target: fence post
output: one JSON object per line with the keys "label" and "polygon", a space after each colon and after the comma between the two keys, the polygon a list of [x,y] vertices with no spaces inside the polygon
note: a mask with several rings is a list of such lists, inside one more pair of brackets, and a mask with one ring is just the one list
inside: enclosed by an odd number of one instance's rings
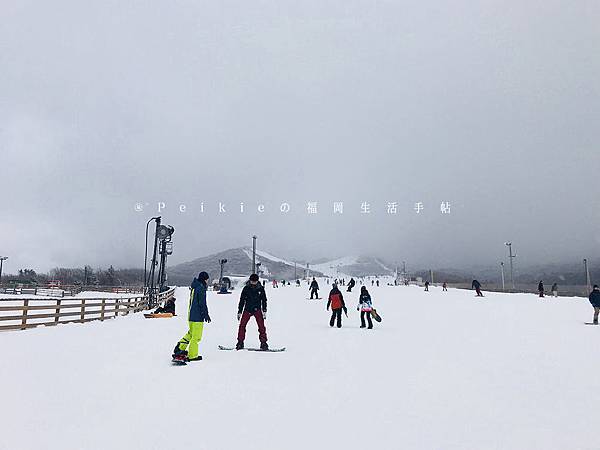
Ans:
{"label": "fence post", "polygon": [[59,317],[58,315],[60,312],[61,299],[58,299],[57,302],[57,306],[55,310],[55,321],[54,319],[55,324],[59,322]]}
{"label": "fence post", "polygon": [[28,308],[29,300],[27,299],[24,300],[24,305],[22,317],[22,328],[24,331],[27,327],[26,324],[27,320]]}
{"label": "fence post", "polygon": [[85,300],[82,300],[81,311],[81,323],[83,323],[85,322],[84,318],[85,314]]}
{"label": "fence post", "polygon": [[103,321],[104,321],[105,313],[105,302],[107,302],[103,299],[101,303],[101,316],[100,320]]}
{"label": "fence post", "polygon": [[115,314],[114,316],[115,318],[118,317],[119,307],[119,299],[116,299],[115,302]]}

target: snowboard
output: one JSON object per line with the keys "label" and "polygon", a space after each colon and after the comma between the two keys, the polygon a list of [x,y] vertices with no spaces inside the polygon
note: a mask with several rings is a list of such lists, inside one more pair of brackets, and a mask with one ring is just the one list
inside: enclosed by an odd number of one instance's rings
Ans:
{"label": "snowboard", "polygon": [[316,297],[318,298],[312,298],[314,299],[308,298],[306,299],[308,300],[319,300],[323,298],[319,297]]}
{"label": "snowboard", "polygon": [[187,365],[187,363],[184,359],[175,357],[173,355],[172,360],[172,364],[176,366],[182,366]]}
{"label": "snowboard", "polygon": [[145,313],[144,316],[146,318],[170,318],[174,316],[172,313]]}
{"label": "snowboard", "polygon": [[[264,352],[282,352],[286,350],[286,349],[287,348],[284,347],[280,348],[270,348],[267,350],[262,350],[259,348],[245,348],[241,350]],[[226,347],[224,346],[220,345],[218,346],[219,350],[223,350],[227,351],[236,350],[236,348],[234,347]]]}
{"label": "snowboard", "polygon": [[585,322],[585,325],[598,325],[598,324],[587,322]]}
{"label": "snowboard", "polygon": [[376,309],[372,309],[371,312],[372,317],[378,322],[381,322],[382,320],[381,316],[377,313]]}

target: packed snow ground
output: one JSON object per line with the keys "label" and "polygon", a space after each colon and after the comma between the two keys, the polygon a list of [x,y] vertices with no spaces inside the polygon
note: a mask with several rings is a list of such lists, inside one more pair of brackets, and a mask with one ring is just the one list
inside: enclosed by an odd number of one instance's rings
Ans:
{"label": "packed snow ground", "polygon": [[[384,321],[372,330],[360,329],[356,307],[358,291],[346,295],[349,313],[342,329],[330,329],[324,300],[308,301],[308,286],[275,289],[267,287],[269,302],[267,323],[270,346],[287,346],[285,353],[230,352],[217,350],[217,344],[234,344],[237,326],[236,309],[239,292],[225,296],[210,291],[208,301],[213,322],[206,325],[201,347],[205,360],[182,367],[170,366],[170,354],[176,342],[186,331],[187,288],[177,289],[178,318],[145,320],[141,313],[104,322],[67,325],[0,334],[2,400],[0,449],[267,449],[535,449],[597,449],[600,387],[599,327],[583,325],[593,314],[585,298],[538,299],[534,295],[489,293],[480,300],[470,291],[432,289],[427,293],[415,286],[369,288]],[[250,321],[246,346],[258,345],[256,326]]]}

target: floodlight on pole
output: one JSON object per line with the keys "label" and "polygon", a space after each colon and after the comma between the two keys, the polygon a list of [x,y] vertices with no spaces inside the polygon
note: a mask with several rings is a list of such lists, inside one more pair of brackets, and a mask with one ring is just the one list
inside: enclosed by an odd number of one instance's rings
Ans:
{"label": "floodlight on pole", "polygon": [[9,258],[6,256],[0,256],[0,284],[1,282],[2,272],[3,266],[3,262]]}
{"label": "floodlight on pole", "polygon": [[253,241],[252,254],[252,274],[256,273],[256,244],[257,236],[255,235],[252,236]]}
{"label": "floodlight on pole", "polygon": [[508,246],[509,250],[510,273],[510,275],[512,290],[515,290],[514,276],[513,265],[513,260],[517,255],[512,253],[512,242],[505,242],[505,245]]}
{"label": "floodlight on pole", "polygon": [[501,269],[501,273],[502,287],[503,293],[505,290],[505,277],[504,266],[504,262],[500,262]]}

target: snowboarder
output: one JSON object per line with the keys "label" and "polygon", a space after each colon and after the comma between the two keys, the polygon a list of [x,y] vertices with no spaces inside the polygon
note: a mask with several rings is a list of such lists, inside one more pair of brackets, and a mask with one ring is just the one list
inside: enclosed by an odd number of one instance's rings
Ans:
{"label": "snowboarder", "polygon": [[365,315],[368,323],[368,329],[372,329],[373,325],[371,317],[372,307],[372,303],[370,295],[365,286],[362,286],[359,298],[359,303],[356,310],[360,310],[361,328],[365,328]]}
{"label": "snowboarder", "polygon": [[376,286],[379,287],[380,283],[378,279],[376,281]]}
{"label": "snowboarder", "polygon": [[448,290],[447,287],[447,282],[444,282],[442,286],[443,287],[443,291],[447,291]]}
{"label": "snowboarder", "polygon": [[337,327],[341,329],[342,323],[342,319],[341,314],[343,310],[347,318],[347,309],[344,302],[342,294],[334,282],[331,292],[330,290],[327,306],[327,311],[331,305],[332,313],[330,323],[330,327],[333,327],[337,318]]}
{"label": "snowboarder", "polygon": [[544,292],[544,287],[543,282],[541,279],[538,285],[538,291],[540,299],[545,297]]}
{"label": "snowboarder", "polygon": [[260,346],[260,350],[268,350],[266,327],[264,323],[266,319],[267,307],[267,299],[265,291],[259,282],[259,278],[257,274],[252,274],[249,279],[249,283],[243,289],[240,296],[240,300],[238,306],[238,312],[237,316],[239,323],[236,350],[240,350],[244,348],[244,343],[246,332],[246,326],[251,317],[254,316],[258,326]]}
{"label": "snowboarder", "polygon": [[558,288],[557,283],[553,283],[552,287],[551,288],[552,295],[556,298],[558,297]]}
{"label": "snowboarder", "polygon": [[353,287],[354,287],[356,283],[354,279],[352,277],[348,283],[347,292],[351,292]]}
{"label": "snowboarder", "polygon": [[277,280],[274,279],[272,282],[273,288],[278,288],[278,284]]}
{"label": "snowboarder", "polygon": [[600,289],[598,285],[594,285],[592,291],[589,296],[589,300],[594,309],[594,314],[593,323],[594,325],[598,325],[598,318],[600,311]]}
{"label": "snowboarder", "polygon": [[170,313],[174,315],[175,315],[175,297],[172,297],[165,302],[164,306],[160,307],[157,308],[154,312],[154,314],[166,313]]}
{"label": "snowboarder", "polygon": [[429,284],[430,284],[428,280],[426,281],[425,282],[425,291],[428,292],[429,290]]}
{"label": "snowboarder", "polygon": [[300,281],[298,278],[296,281],[296,287],[300,287],[301,285],[300,286]]}
{"label": "snowboarder", "polygon": [[472,288],[476,290],[477,297],[483,297],[483,295],[481,291],[481,285],[479,281],[475,279],[475,280],[472,281]]}
{"label": "snowboarder", "polygon": [[198,345],[202,337],[204,322],[209,323],[211,322],[207,306],[206,297],[209,276],[207,272],[203,271],[193,281],[190,288],[190,300],[188,318],[189,328],[187,333],[177,344],[173,352],[173,359],[180,362],[195,361],[203,359],[198,353]]}
{"label": "snowboarder", "polygon": [[315,298],[318,299],[318,294],[319,286],[314,276],[313,278],[309,288],[311,293],[310,295],[310,299],[313,300],[313,294]]}

